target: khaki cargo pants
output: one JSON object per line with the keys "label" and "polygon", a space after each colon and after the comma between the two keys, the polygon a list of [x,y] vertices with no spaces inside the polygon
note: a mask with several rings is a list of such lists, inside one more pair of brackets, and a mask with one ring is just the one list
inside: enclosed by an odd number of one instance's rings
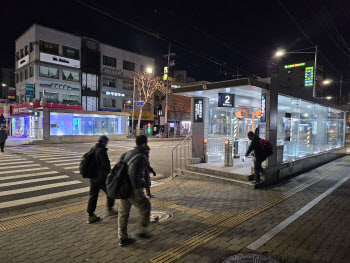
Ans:
{"label": "khaki cargo pants", "polygon": [[145,233],[150,222],[150,217],[151,205],[150,201],[146,197],[142,188],[134,189],[131,194],[129,198],[123,199],[118,200],[118,234],[119,238],[125,238],[128,236],[127,229],[128,221],[130,213],[131,206],[134,205],[139,210],[140,218],[139,233]]}

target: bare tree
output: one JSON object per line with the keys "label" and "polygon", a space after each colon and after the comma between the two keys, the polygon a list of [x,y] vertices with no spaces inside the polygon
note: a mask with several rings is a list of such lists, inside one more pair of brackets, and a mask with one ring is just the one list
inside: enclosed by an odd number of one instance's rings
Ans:
{"label": "bare tree", "polygon": [[158,91],[162,93],[166,93],[166,88],[164,84],[164,82],[157,78],[154,78],[150,76],[145,74],[141,74],[137,73],[135,76],[136,94],[136,96],[137,100],[142,101],[144,102],[144,106],[140,106],[137,130],[139,133],[140,129],[141,120],[143,109],[144,107],[152,102],[153,95]]}

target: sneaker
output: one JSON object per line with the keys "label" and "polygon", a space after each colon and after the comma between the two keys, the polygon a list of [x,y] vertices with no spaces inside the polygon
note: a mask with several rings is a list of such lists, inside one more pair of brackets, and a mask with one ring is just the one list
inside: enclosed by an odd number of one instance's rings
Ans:
{"label": "sneaker", "polygon": [[147,196],[146,194],[147,198],[153,198],[155,196],[151,194],[147,194]]}
{"label": "sneaker", "polygon": [[88,216],[88,222],[86,223],[90,224],[100,221],[101,218],[97,216],[94,214],[92,216]]}
{"label": "sneaker", "polygon": [[140,233],[136,234],[137,237],[145,239],[148,239],[152,237],[152,235],[144,232],[145,233]]}
{"label": "sneaker", "polygon": [[116,211],[113,209],[107,209],[107,216],[111,217],[114,216],[118,216],[118,211]]}
{"label": "sneaker", "polygon": [[126,237],[128,238],[120,239],[119,246],[123,247],[133,242],[133,240],[131,236]]}

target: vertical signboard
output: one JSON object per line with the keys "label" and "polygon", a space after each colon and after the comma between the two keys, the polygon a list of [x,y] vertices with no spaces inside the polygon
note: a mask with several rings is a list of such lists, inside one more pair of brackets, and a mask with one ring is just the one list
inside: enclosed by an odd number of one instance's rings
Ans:
{"label": "vertical signboard", "polygon": [[34,84],[28,84],[28,83],[25,85],[26,89],[26,97],[29,98],[33,98],[35,97]]}
{"label": "vertical signboard", "polygon": [[263,92],[261,96],[261,116],[260,121],[261,123],[265,123],[266,121],[266,92]]}
{"label": "vertical signboard", "polygon": [[313,86],[314,78],[314,67],[310,66],[312,67],[306,67],[305,70],[305,87],[311,87]]}
{"label": "vertical signboard", "polygon": [[203,99],[194,99],[194,122],[203,122]]}

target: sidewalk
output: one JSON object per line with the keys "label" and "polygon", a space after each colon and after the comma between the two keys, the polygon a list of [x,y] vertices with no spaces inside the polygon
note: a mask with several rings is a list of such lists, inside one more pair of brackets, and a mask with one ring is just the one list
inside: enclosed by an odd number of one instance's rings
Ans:
{"label": "sidewalk", "polygon": [[[349,200],[350,178],[350,157],[345,157],[273,187],[257,190],[236,186],[204,181],[186,180],[180,177],[165,184],[152,188],[156,198],[151,199],[153,211],[166,219],[158,223],[153,223],[151,229],[154,236],[149,240],[137,240],[135,244],[122,248],[118,247],[117,217],[104,218],[101,222],[90,225],[86,224],[86,203],[78,204],[13,219],[0,221],[0,262],[169,262],[223,262],[227,258],[238,253],[248,256],[248,254],[262,255],[280,262],[346,262],[350,256],[350,204]],[[137,221],[137,212],[133,207],[129,223],[129,233],[134,237]],[[97,214],[104,216],[105,210],[105,198],[101,194]],[[298,218],[294,218],[301,210],[303,214]],[[323,200],[319,196],[325,193]],[[285,221],[289,222],[283,227]]]}

